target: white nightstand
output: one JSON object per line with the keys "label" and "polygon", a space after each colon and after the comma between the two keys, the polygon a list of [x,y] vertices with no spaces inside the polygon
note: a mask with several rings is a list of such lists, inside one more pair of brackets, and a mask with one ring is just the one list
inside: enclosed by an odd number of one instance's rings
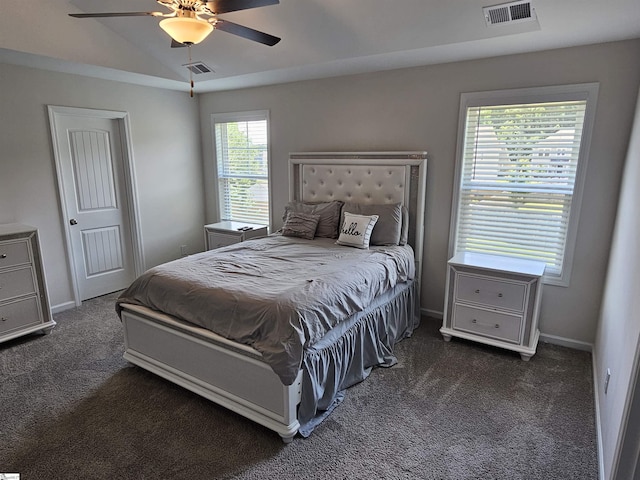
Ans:
{"label": "white nightstand", "polygon": [[210,250],[237,243],[253,238],[265,236],[268,234],[267,226],[233,221],[222,221],[214,224],[205,225],[205,241],[206,249]]}
{"label": "white nightstand", "polygon": [[30,226],[18,224],[5,224],[0,226],[0,343],[20,336],[39,331],[49,333],[56,323],[52,318],[49,304],[37,229]]}
{"label": "white nightstand", "polygon": [[523,360],[527,361],[535,354],[539,336],[538,321],[542,288],[542,277],[545,267],[544,262],[517,259],[498,256],[464,252],[454,256],[448,261],[447,281],[443,325],[440,331],[446,341],[450,341],[452,336],[463,338],[519,352]]}

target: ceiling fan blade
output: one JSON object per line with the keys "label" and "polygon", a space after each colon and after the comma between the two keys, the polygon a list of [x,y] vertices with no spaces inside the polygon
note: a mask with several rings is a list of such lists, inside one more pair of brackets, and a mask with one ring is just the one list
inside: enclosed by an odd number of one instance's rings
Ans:
{"label": "ceiling fan blade", "polygon": [[242,10],[255,8],[272,5],[279,4],[279,0],[212,0],[207,2],[207,6],[213,13],[219,14]]}
{"label": "ceiling fan blade", "polygon": [[215,26],[216,29],[267,45],[272,46],[276,45],[281,39],[277,37],[234,23],[221,19],[217,19]]}
{"label": "ceiling fan blade", "polygon": [[69,14],[69,16],[76,18],[87,18],[110,17],[114,17],[137,16],[164,16],[165,14],[161,12],[114,12],[110,13],[79,13]]}

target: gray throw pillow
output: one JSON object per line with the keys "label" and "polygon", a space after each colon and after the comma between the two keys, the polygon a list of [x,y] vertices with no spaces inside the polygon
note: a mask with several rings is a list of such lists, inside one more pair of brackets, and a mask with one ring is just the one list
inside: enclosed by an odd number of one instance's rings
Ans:
{"label": "gray throw pillow", "polygon": [[378,204],[370,205],[346,202],[343,207],[342,211],[360,215],[376,215],[379,217],[373,229],[369,244],[387,246],[400,244],[403,223],[402,208],[401,203],[389,204]]}
{"label": "gray throw pillow", "polygon": [[296,237],[308,239],[314,239],[315,234],[320,217],[319,215],[301,213],[299,212],[290,212],[283,226],[282,231],[282,236]]}
{"label": "gray throw pillow", "polygon": [[337,238],[341,212],[342,202],[338,201],[326,202],[321,203],[303,202],[294,201],[288,203],[285,207],[285,211],[282,220],[286,222],[288,215],[292,212],[319,215],[320,217],[315,234],[316,237],[331,238]]}

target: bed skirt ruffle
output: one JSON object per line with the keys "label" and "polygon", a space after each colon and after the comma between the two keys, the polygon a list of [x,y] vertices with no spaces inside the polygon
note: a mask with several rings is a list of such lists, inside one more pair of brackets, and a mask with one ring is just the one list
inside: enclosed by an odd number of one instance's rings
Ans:
{"label": "bed skirt ruffle", "polygon": [[397,286],[382,299],[373,304],[369,309],[354,316],[348,321],[343,323],[339,331],[333,330],[317,343],[305,350],[302,366],[302,398],[298,410],[298,419],[301,425],[299,432],[303,437],[308,437],[317,425],[322,422],[343,399],[345,389],[367,378],[374,366],[390,367],[398,363],[394,353],[394,345],[399,341],[411,335],[420,322],[420,315],[416,282],[410,282]]}

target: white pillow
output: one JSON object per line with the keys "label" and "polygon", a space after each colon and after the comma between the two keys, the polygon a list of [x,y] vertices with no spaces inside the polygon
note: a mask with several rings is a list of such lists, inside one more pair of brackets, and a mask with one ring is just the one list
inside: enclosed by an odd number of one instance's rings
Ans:
{"label": "white pillow", "polygon": [[343,221],[339,233],[339,237],[336,243],[342,245],[351,246],[363,249],[368,249],[372,231],[378,219],[378,215],[358,215],[347,212],[343,212]]}

